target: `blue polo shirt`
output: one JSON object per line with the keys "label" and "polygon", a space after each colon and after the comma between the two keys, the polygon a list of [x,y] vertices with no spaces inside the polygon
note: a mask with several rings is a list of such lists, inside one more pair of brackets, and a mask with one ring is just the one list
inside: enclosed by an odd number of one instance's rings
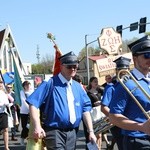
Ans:
{"label": "blue polo shirt", "polygon": [[[131,120],[141,123],[145,122],[147,119],[139,107],[132,98],[123,87],[120,83],[117,83],[110,107],[110,113],[115,114],[122,114]],[[150,101],[143,93],[138,87],[133,93],[133,94],[146,111],[149,111],[150,109]],[[133,72],[132,72],[135,77],[137,81],[150,96],[150,89],[148,86],[148,82],[143,78],[145,78],[138,70],[134,69]],[[123,130],[122,128],[122,133],[125,135],[136,137],[141,137],[148,136],[144,133],[139,131],[135,131]],[[133,82],[134,81],[130,79],[125,83],[127,87],[128,87],[130,91],[136,87],[138,86]]]}
{"label": "blue polo shirt", "polygon": [[59,74],[59,75],[53,77],[47,81],[43,81],[43,83],[28,97],[27,102],[32,105],[33,105],[38,108],[40,107],[43,102],[46,102],[47,107],[48,105],[48,110],[46,116],[46,118],[44,124],[47,126],[57,128],[74,128],[78,127],[80,123],[82,118],[82,114],[87,111],[90,111],[92,107],[91,106],[91,102],[89,98],[84,90],[81,85],[81,84],[73,80],[71,81],[72,83],[71,85],[74,97],[74,103],[76,115],[76,120],[74,124],[71,124],[69,121],[69,111],[68,106],[67,93],[66,89],[67,85],[61,77],[62,75]]}
{"label": "blue polo shirt", "polygon": [[102,105],[107,106],[109,107],[114,93],[115,88],[114,90],[114,84],[107,84],[104,90],[104,92],[101,102]]}

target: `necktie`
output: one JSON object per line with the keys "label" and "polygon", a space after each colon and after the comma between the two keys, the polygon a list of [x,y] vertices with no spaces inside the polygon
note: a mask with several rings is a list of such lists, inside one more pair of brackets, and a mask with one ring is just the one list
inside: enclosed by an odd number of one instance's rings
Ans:
{"label": "necktie", "polygon": [[68,104],[70,115],[70,121],[73,125],[76,120],[76,117],[74,105],[74,98],[71,87],[70,83],[67,83],[67,96]]}

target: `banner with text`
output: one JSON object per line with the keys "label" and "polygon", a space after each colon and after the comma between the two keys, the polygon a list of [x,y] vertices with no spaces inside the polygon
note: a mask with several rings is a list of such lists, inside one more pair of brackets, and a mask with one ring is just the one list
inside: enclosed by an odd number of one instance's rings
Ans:
{"label": "banner with text", "polygon": [[108,56],[107,58],[96,60],[97,68],[98,66],[98,71],[100,76],[104,76],[110,74],[115,74],[116,70],[115,72],[116,65],[113,61],[120,57],[121,56],[128,58],[129,58],[131,59],[130,68],[133,68],[133,66],[132,53],[125,53],[125,54],[114,56]]}

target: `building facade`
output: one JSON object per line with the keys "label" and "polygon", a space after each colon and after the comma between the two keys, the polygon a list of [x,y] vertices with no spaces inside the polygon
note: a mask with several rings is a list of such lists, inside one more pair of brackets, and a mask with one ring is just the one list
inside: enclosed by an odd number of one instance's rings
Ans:
{"label": "building facade", "polygon": [[22,76],[27,75],[28,75],[31,70],[31,64],[27,64],[28,68],[25,68],[22,62],[17,46],[14,37],[13,39],[13,35],[9,26],[8,24],[7,27],[1,31],[0,32],[0,69],[5,70],[8,72],[12,72],[14,71],[13,68],[13,63],[16,63],[17,68],[21,78],[22,78],[22,81],[24,77]]}
{"label": "building facade", "polygon": [[[132,58],[132,54],[130,53],[127,53],[123,54],[114,56],[104,55],[94,56],[90,56],[88,57],[89,61],[89,78],[94,76],[98,78],[98,82],[101,86],[102,85],[105,83],[105,76],[108,75],[112,75],[112,76],[116,74],[116,65],[113,61],[119,57],[122,56],[126,57],[131,59],[130,68],[131,70],[134,67]],[[83,59],[81,59],[77,73],[80,73],[78,74],[82,75],[83,79],[83,84],[87,85],[88,83],[88,77],[87,60],[85,56]]]}

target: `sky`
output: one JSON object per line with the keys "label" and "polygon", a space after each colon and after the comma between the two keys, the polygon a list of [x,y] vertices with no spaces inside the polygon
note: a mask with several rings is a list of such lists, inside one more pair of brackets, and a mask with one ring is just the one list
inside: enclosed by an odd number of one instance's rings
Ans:
{"label": "sky", "polygon": [[[89,43],[96,40],[101,34],[103,28],[113,27],[115,30],[117,25],[123,25],[123,28],[130,26],[130,24],[135,22],[139,22],[140,18],[147,17],[147,22],[150,22],[150,4],[149,0],[144,0],[140,1],[134,0],[126,0],[122,1],[118,0],[107,0],[103,1],[99,0],[48,0],[28,0],[24,1],[18,0],[1,0],[0,17],[0,30],[3,30],[8,25],[9,25],[16,43],[20,55],[23,62],[33,63],[37,63],[38,61],[36,54],[37,50],[37,44],[39,48],[40,59],[47,56],[54,57],[54,51],[53,44],[47,37],[47,33],[51,33],[55,36],[56,40],[55,41],[58,46],[63,54],[73,51],[77,55],[85,46],[85,35],[87,35],[87,42]],[[129,40],[135,37],[141,37],[145,34],[139,34],[138,30],[130,32],[131,30],[127,29],[123,31],[122,36],[122,40]],[[94,42],[88,45],[94,46],[98,46],[98,42]],[[146,31],[149,32],[150,31],[150,27],[149,23],[146,27]]]}

